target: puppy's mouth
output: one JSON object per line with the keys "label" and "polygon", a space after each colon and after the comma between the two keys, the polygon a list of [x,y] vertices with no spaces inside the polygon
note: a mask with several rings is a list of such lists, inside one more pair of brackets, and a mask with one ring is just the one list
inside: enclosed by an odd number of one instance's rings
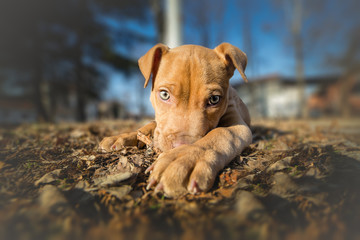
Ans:
{"label": "puppy's mouth", "polygon": [[188,144],[192,144],[201,138],[203,136],[193,136],[181,134],[179,135],[169,134],[165,136],[163,135],[158,135],[156,140],[155,141],[155,146],[159,148],[163,151],[166,151],[171,149],[176,148],[180,146]]}
{"label": "puppy's mouth", "polygon": [[201,136],[197,136],[183,135],[179,135],[174,137],[173,138],[171,141],[171,147],[174,148],[178,147],[183,145],[195,143],[194,142],[201,138]]}

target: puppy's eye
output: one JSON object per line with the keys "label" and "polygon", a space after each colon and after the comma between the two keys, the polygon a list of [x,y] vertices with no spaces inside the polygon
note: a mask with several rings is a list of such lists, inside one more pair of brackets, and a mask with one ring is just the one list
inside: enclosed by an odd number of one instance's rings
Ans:
{"label": "puppy's eye", "polygon": [[218,104],[220,100],[220,96],[218,95],[214,95],[210,97],[208,103],[210,105],[214,105]]}
{"label": "puppy's eye", "polygon": [[161,93],[159,94],[161,99],[166,101],[167,100],[170,98],[170,95],[167,91],[163,90],[159,92]]}

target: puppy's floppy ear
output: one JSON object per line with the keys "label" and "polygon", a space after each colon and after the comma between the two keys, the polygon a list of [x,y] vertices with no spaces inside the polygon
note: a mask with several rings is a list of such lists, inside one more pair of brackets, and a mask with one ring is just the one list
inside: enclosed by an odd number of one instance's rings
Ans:
{"label": "puppy's floppy ear", "polygon": [[242,77],[245,82],[248,82],[247,78],[244,72],[247,64],[247,57],[245,53],[243,52],[238,48],[228,43],[223,43],[214,48],[215,52],[222,57],[226,64],[228,66],[235,70],[235,68],[238,70]]}
{"label": "puppy's floppy ear", "polygon": [[157,72],[161,59],[162,55],[169,50],[169,49],[170,48],[163,44],[159,43],[160,44],[157,44],[153,47],[143,56],[138,60],[138,64],[141,71],[145,79],[144,89],[147,86],[152,74],[153,82],[154,82]]}

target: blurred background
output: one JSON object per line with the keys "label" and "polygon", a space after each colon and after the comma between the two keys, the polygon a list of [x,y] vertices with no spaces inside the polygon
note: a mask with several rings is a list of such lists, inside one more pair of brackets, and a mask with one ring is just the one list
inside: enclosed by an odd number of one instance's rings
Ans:
{"label": "blurred background", "polygon": [[137,59],[147,52],[155,43],[162,42],[172,47],[183,44],[197,44],[212,48],[223,42],[228,42],[247,52],[248,62],[246,73],[250,81],[245,85],[237,72],[231,80],[232,85],[238,90],[240,96],[247,104],[253,118],[316,118],[325,116],[350,117],[360,116],[360,1],[356,0],[222,0],[50,0],[0,0],[0,124],[15,124],[25,122],[37,122],[88,121],[123,118],[140,118],[153,115],[153,110],[149,102],[150,88],[143,89],[144,80],[137,66]]}

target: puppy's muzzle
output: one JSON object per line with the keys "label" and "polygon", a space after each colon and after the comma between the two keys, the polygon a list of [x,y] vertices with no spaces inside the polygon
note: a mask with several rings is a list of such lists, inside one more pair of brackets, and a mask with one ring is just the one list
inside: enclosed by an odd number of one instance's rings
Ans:
{"label": "puppy's muzzle", "polygon": [[167,138],[171,143],[171,147],[174,148],[184,145],[188,144],[192,144],[193,143],[202,137],[203,136],[193,136],[181,134],[169,134],[167,137]]}

